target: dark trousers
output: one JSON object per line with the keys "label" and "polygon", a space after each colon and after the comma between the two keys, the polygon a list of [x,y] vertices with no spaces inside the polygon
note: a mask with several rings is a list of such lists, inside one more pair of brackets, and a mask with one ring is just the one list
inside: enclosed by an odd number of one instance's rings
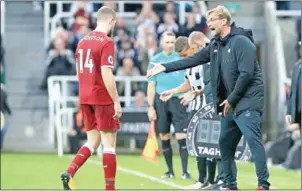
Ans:
{"label": "dark trousers", "polygon": [[213,184],[215,183],[216,163],[215,159],[210,159],[206,157],[198,157],[196,158],[197,162],[197,166],[199,175],[199,177],[198,181],[202,183],[210,182],[208,183]]}
{"label": "dark trousers", "polygon": [[[220,158],[217,158],[216,160],[218,172],[217,179],[216,177],[217,181],[222,180],[220,181],[226,182],[225,177],[225,171],[223,167],[223,165]],[[235,161],[235,159],[231,165],[231,169],[232,175],[233,177],[237,177],[237,170]]]}
{"label": "dark trousers", "polygon": [[232,169],[232,165],[234,162],[236,149],[239,142],[243,134],[251,150],[255,164],[256,168],[256,172],[258,179],[258,185],[260,186],[269,187],[270,185],[268,181],[269,174],[266,162],[265,150],[262,141],[261,131],[260,127],[261,121],[261,113],[257,111],[252,111],[248,110],[239,114],[238,116],[234,116],[231,110],[226,117],[221,117],[221,129],[219,141],[219,144],[221,152],[221,156],[223,167],[225,174],[226,185],[229,187],[237,187],[237,182],[236,178]]}

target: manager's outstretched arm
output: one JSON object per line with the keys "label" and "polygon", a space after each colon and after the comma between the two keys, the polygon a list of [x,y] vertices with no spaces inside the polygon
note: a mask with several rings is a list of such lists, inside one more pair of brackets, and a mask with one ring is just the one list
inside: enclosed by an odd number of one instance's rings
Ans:
{"label": "manager's outstretched arm", "polygon": [[210,48],[211,42],[209,45],[197,52],[193,55],[189,57],[183,58],[183,59],[167,63],[163,65],[165,67],[165,71],[166,73],[176,71],[194,67],[202,64],[206,64],[206,63],[210,62]]}

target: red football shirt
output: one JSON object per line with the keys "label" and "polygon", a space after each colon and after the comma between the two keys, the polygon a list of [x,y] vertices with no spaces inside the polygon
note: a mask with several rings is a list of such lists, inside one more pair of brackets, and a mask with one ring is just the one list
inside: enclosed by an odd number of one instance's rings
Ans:
{"label": "red football shirt", "polygon": [[108,105],[113,103],[113,102],[106,88],[102,77],[101,72],[102,67],[114,67],[114,43],[111,38],[104,33],[95,31],[92,31],[83,38],[79,43],[76,50],[77,70],[78,77],[79,83],[79,100],[80,104],[103,105]]}

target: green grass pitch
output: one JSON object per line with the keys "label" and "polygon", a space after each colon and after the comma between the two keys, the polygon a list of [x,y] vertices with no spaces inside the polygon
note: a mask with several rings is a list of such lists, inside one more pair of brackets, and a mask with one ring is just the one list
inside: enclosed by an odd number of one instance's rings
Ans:
{"label": "green grass pitch", "polygon": [[[45,154],[7,154],[1,153],[1,189],[62,189],[60,178],[60,174],[66,169],[73,156],[66,155],[60,159],[57,155]],[[171,179],[165,180],[159,178],[166,170],[164,159],[160,156],[158,165],[144,160],[139,155],[118,155],[118,164],[119,168],[117,175],[116,183],[118,189],[178,189],[193,183],[193,180],[185,180],[181,179],[181,165],[179,156],[175,155],[173,160],[176,178],[172,180]],[[75,177],[75,184],[78,189],[104,189],[103,170],[101,164],[101,158],[94,156],[78,171]],[[288,171],[276,168],[270,168],[270,181],[272,185],[271,189],[301,189],[301,176],[300,172]],[[238,185],[240,189],[255,189],[257,184],[254,165],[246,162],[237,163],[238,173]],[[197,179],[196,159],[190,156],[189,166],[189,170],[193,178]]]}

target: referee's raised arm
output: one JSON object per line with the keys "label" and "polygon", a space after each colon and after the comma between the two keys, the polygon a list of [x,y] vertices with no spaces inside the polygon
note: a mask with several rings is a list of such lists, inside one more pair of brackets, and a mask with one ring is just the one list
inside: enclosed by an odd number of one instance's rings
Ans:
{"label": "referee's raised arm", "polygon": [[206,64],[206,63],[210,62],[210,48],[211,42],[209,45],[197,52],[193,55],[189,57],[184,58],[179,60],[167,63],[163,65],[166,73],[176,71],[194,67],[202,64]]}

